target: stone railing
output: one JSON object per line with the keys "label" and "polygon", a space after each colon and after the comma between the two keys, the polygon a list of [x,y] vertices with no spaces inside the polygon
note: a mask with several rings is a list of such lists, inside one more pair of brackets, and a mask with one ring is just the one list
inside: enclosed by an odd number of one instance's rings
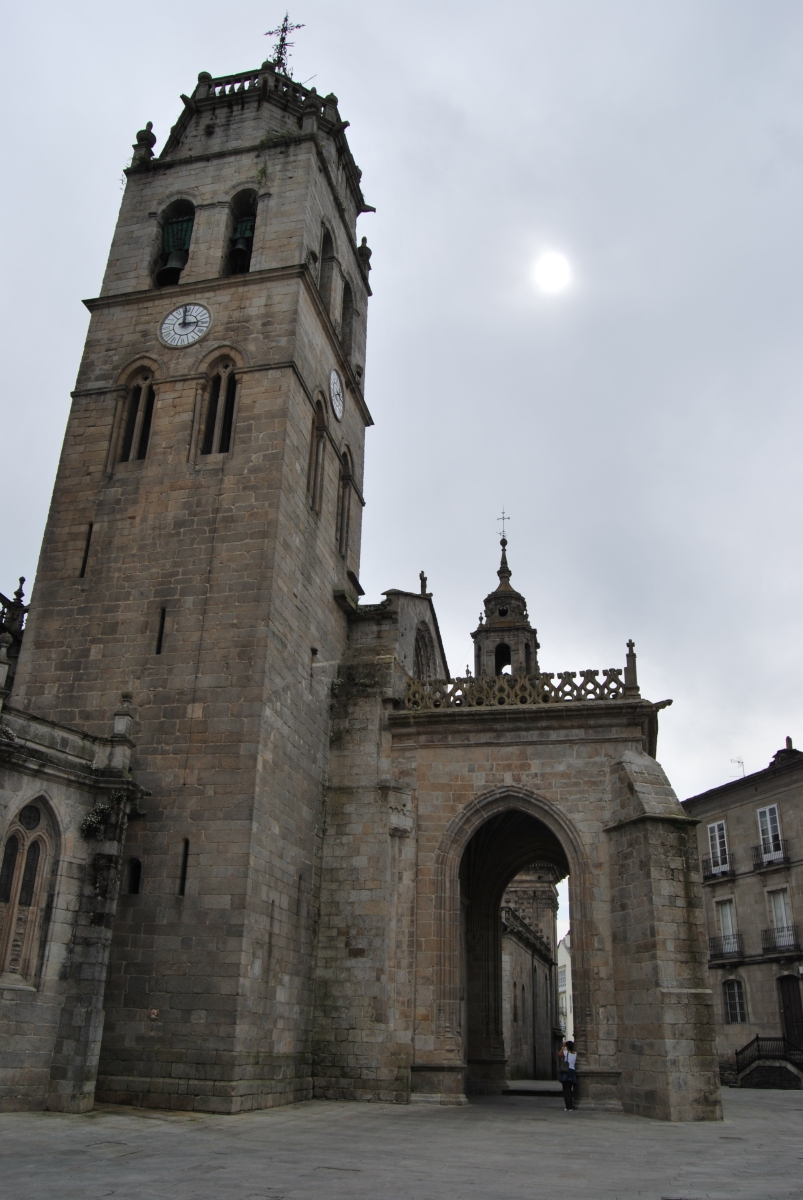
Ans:
{"label": "stone railing", "polygon": [[625,685],[622,668],[576,672],[544,673],[535,676],[507,675],[449,680],[424,681],[412,679],[408,681],[404,703],[405,709],[414,711],[440,709],[509,706],[528,706],[572,702],[620,700],[638,697],[638,688]]}
{"label": "stone railing", "polygon": [[259,69],[237,74],[214,78],[203,73],[193,94],[194,100],[234,96],[241,93],[254,93],[262,87],[263,81],[270,92],[284,101],[291,101],[302,107],[315,106],[323,116],[326,105],[326,98],[320,97],[313,91],[276,72],[271,66],[264,66]]}

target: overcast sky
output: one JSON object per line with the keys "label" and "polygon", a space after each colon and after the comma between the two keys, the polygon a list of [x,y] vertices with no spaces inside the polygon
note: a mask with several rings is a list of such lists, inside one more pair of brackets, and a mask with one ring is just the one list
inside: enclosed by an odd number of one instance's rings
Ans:
{"label": "overcast sky", "polygon": [[[368,202],[378,208],[359,222],[374,251],[365,394],[377,425],[368,432],[362,578],[370,602],[389,586],[417,590],[419,569],[428,573],[453,674],[463,674],[483,597],[496,584],[499,512],[508,510],[512,583],[526,595],[547,670],[624,665],[625,641],[635,638],[643,694],[675,703],[662,717],[658,754],[681,798],[734,777],[741,757],[748,772],[763,768],[788,733],[803,746],[800,513],[803,268],[803,5],[798,2],[561,0],[460,1],[298,0],[293,77],[338,95]],[[32,578],[88,317],[81,301],[99,290],[135,132],[151,119],[161,146],[200,70],[218,75],[256,67],[271,49],[263,33],[282,19],[283,7],[254,3],[28,2],[5,15],[2,224],[3,258],[0,591],[13,591],[19,573]],[[575,284],[558,296],[544,297],[532,285],[532,263],[544,249],[559,249],[572,263]]]}

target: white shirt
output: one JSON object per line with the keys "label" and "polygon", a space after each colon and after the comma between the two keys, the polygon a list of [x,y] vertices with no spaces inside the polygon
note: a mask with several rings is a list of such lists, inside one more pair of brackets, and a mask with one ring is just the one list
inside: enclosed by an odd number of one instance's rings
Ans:
{"label": "white shirt", "polygon": [[567,1067],[571,1070],[575,1069],[577,1054],[576,1052],[570,1052],[564,1049],[563,1053]]}

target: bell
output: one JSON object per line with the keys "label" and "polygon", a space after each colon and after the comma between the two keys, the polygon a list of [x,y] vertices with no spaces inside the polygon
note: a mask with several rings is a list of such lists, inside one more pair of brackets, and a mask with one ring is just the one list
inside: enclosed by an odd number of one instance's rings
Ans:
{"label": "bell", "polygon": [[186,265],[188,258],[188,252],[185,250],[173,250],[170,253],[164,269],[173,269],[182,270]]}
{"label": "bell", "polygon": [[233,252],[237,253],[248,254],[248,240],[242,236],[233,241]]}
{"label": "bell", "polygon": [[169,253],[167,261],[156,275],[156,286],[172,286],[179,282],[180,275],[188,260],[188,252],[184,250],[174,250]]}

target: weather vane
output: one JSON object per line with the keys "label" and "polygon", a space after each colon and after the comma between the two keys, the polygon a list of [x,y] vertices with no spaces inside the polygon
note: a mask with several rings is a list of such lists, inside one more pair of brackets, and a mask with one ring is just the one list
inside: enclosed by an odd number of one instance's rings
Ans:
{"label": "weather vane", "polygon": [[266,32],[264,36],[272,36],[278,39],[273,48],[273,62],[276,68],[281,74],[289,75],[289,52],[295,43],[288,41],[289,33],[305,27],[304,24],[297,24],[289,22],[289,13],[286,12],[282,22],[276,29]]}
{"label": "weather vane", "polygon": [[497,521],[502,523],[502,535],[503,539],[506,535],[505,530],[505,524],[511,519],[505,512],[504,508],[503,506],[501,518],[497,518]]}

